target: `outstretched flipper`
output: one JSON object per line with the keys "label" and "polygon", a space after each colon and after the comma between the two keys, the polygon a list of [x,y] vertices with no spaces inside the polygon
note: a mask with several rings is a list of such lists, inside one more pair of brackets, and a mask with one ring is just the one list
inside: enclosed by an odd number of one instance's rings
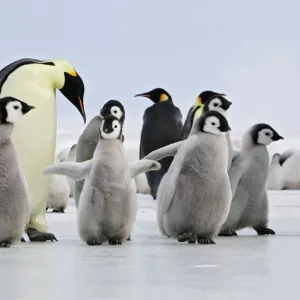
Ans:
{"label": "outstretched flipper", "polygon": [[153,160],[146,159],[142,159],[137,162],[133,163],[130,164],[132,178],[133,178],[139,174],[151,171],[156,171],[160,169],[161,169],[161,164]]}
{"label": "outstretched flipper", "polygon": [[88,161],[80,162],[63,162],[51,165],[47,167],[43,170],[43,174],[46,175],[57,174],[66,176],[70,177],[75,180],[80,180],[85,178],[89,173],[91,167],[92,161],[93,160],[86,160]]}
{"label": "outstretched flipper", "polygon": [[175,156],[177,152],[181,146],[183,142],[184,141],[181,141],[174,143],[153,151],[143,158],[144,159],[153,160],[158,161],[165,157],[171,156]]}

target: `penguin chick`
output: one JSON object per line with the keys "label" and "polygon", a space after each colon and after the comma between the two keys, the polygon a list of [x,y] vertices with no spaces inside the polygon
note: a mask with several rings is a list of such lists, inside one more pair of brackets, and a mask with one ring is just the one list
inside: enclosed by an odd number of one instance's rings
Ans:
{"label": "penguin chick", "polygon": [[267,189],[270,190],[282,190],[283,186],[282,175],[282,168],[279,162],[280,158],[280,154],[279,153],[275,153],[272,158],[271,161],[269,169],[269,171],[267,183]]}
{"label": "penguin chick", "polygon": [[[70,189],[68,181],[66,177],[61,175],[54,174],[52,177],[51,181],[49,194],[47,200],[47,206],[46,210],[47,212],[48,208],[53,208],[53,213],[64,213],[66,208],[68,204],[69,199]],[[60,162],[58,158],[56,156],[55,163],[59,163]]]}
{"label": "penguin chick", "polygon": [[13,97],[5,97],[0,99],[0,183],[1,188],[0,199],[0,247],[9,247],[14,244],[22,238],[23,241],[22,235],[25,230],[26,225],[29,220],[28,195],[27,185],[24,173],[20,163],[14,146],[11,140],[11,136],[15,123],[19,120],[26,114],[34,108],[24,102]]}
{"label": "penguin chick", "polygon": [[203,105],[210,99],[213,98],[221,97],[222,96],[227,96],[224,94],[215,92],[207,90],[200,93],[196,100],[194,104],[189,110],[183,126],[182,129],[181,135],[183,140],[187,138],[189,134],[193,124],[194,119],[194,115],[197,109],[198,111],[199,117],[201,113]]}
{"label": "penguin chick", "polygon": [[212,239],[219,231],[228,214],[231,200],[231,194],[230,183],[227,170],[228,151],[226,145],[226,139],[225,134],[230,128],[225,117],[216,111],[210,111],[203,113],[193,126],[194,134],[189,136],[184,140],[173,161],[168,171],[163,178],[159,187],[157,198],[158,203],[157,210],[157,216],[158,226],[162,234],[176,239],[180,242],[184,242],[204,244],[212,244],[216,243]]}
{"label": "penguin chick", "polygon": [[237,157],[233,161],[229,173],[232,192],[233,197],[229,214],[227,220],[222,226],[219,236],[227,236],[236,235],[236,231],[247,227],[251,227],[260,235],[275,234],[275,232],[267,227],[268,219],[268,197],[266,189],[269,165],[269,155],[267,147],[270,143],[283,139],[269,124],[260,123],[251,127],[243,136],[241,149]]}
{"label": "penguin chick", "polygon": [[[73,144],[70,149],[67,160],[70,162],[75,162],[76,160],[76,158],[77,144]],[[75,197],[75,183],[73,179],[69,178],[67,178],[68,184],[69,184],[70,192],[70,197]]]}
{"label": "penguin chick", "polygon": [[122,125],[120,120],[114,116],[110,115],[103,118],[100,128],[100,139],[94,152],[92,159],[84,162],[76,163],[69,162],[57,164],[50,166],[44,170],[43,174],[59,174],[69,176],[77,180],[85,179],[83,189],[80,196],[77,212],[78,216],[78,229],[81,239],[89,245],[100,245],[107,240],[110,245],[122,244],[123,241],[128,238],[136,218],[137,204],[136,193],[132,187],[132,178],[142,172],[146,172],[150,170],[159,170],[160,164],[154,161],[142,160],[136,163],[129,165],[125,155],[122,140]]}
{"label": "penguin chick", "polygon": [[[168,92],[161,88],[157,88],[145,93],[135,95],[135,97],[141,96],[149,98],[154,104],[146,109],[143,116],[143,125],[141,133],[140,146],[140,153],[139,158],[141,159],[154,150],[158,149],[181,140],[182,122],[182,115],[179,108],[174,105],[171,95]],[[173,158],[168,156],[160,161],[161,167],[160,171],[154,172],[149,172],[146,174],[148,183],[150,188],[150,193],[154,200],[156,198],[157,190],[160,182],[163,176],[167,171],[172,162]]]}
{"label": "penguin chick", "polygon": [[[80,136],[77,144],[76,157],[76,162],[83,162],[92,159],[95,150],[98,143],[100,139],[100,134],[99,130],[103,118],[109,115],[113,115],[120,120],[122,127],[125,120],[125,111],[124,107],[120,101],[114,100],[110,100],[104,104],[100,111],[100,114],[94,117],[88,124]],[[77,208],[82,189],[84,184],[84,179],[79,181],[75,181],[74,186],[74,195],[76,206]],[[122,133],[122,143],[124,140],[124,136]]]}

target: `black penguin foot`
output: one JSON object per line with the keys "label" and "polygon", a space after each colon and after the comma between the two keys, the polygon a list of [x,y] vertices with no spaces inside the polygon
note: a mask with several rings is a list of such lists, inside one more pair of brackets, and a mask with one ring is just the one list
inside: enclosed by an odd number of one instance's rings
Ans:
{"label": "black penguin foot", "polygon": [[264,227],[262,228],[254,228],[255,232],[256,231],[258,235],[275,235],[275,231],[274,231],[271,229]]}
{"label": "black penguin foot", "polygon": [[52,212],[53,213],[65,213],[64,210],[64,209],[65,208],[61,207],[57,209],[53,209]]}
{"label": "black penguin foot", "polygon": [[23,236],[20,240],[22,242],[26,243],[26,241]]}
{"label": "black penguin foot", "polygon": [[112,239],[111,237],[108,241],[109,244],[112,245],[122,245],[122,243],[121,239],[114,237]]}
{"label": "black penguin foot", "polygon": [[177,240],[180,242],[184,242],[188,241],[190,243],[195,243],[197,239],[197,237],[194,233],[190,232],[186,233],[183,233],[178,236]]}
{"label": "black penguin foot", "polygon": [[0,248],[10,248],[11,244],[7,241],[4,241],[0,242]]}
{"label": "black penguin foot", "polygon": [[226,237],[231,236],[238,236],[236,232],[234,231],[228,231],[226,232],[221,232],[217,235],[220,236]]}
{"label": "black penguin foot", "polygon": [[27,234],[31,242],[43,242],[48,241],[48,240],[53,242],[54,240],[57,241],[56,237],[52,233],[42,232],[39,231],[34,228],[28,228],[27,230]]}
{"label": "black penguin foot", "polygon": [[216,244],[213,240],[207,237],[199,236],[198,237],[197,241],[199,245],[200,244]]}
{"label": "black penguin foot", "polygon": [[87,245],[91,246],[102,245],[103,241],[104,243],[106,239],[105,237],[101,237],[100,239],[92,238],[88,239],[86,243],[87,243]]}
{"label": "black penguin foot", "polygon": [[47,206],[45,211],[47,211],[49,208]]}
{"label": "black penguin foot", "polygon": [[131,240],[131,236],[130,233],[127,239],[127,241],[131,241],[132,239]]}

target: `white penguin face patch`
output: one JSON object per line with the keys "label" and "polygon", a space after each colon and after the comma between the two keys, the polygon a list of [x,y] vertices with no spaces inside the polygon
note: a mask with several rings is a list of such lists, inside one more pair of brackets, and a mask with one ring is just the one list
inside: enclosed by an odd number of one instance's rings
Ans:
{"label": "white penguin face patch", "polygon": [[123,115],[123,113],[120,108],[121,107],[116,106],[112,106],[110,109],[111,114],[120,120]]}
{"label": "white penguin face patch", "polygon": [[16,101],[10,101],[12,102],[8,102],[6,106],[7,116],[6,121],[10,123],[14,123],[18,121],[18,120],[22,118],[23,114],[22,109],[22,105],[20,102]]}
{"label": "white penguin face patch", "polygon": [[265,128],[267,129],[262,129],[262,130],[258,132],[258,136],[257,143],[262,145],[266,145],[267,146],[273,142],[272,138],[273,136],[273,131],[270,129]]}
{"label": "white penguin face patch", "polygon": [[120,135],[121,131],[121,127],[120,123],[116,120],[114,120],[111,125],[107,126],[107,124],[105,124],[105,121],[102,122],[101,127],[101,135],[103,138],[104,139],[117,139]]}
{"label": "white penguin face patch", "polygon": [[226,111],[221,107],[222,103],[222,101],[218,98],[214,98],[216,99],[211,100],[208,106],[209,110],[212,110],[217,111],[226,117],[227,113],[227,111]]}
{"label": "white penguin face patch", "polygon": [[219,130],[220,125],[220,121],[217,117],[213,116],[210,116],[206,118],[205,121],[203,128],[203,131],[209,133],[216,135],[225,135],[226,133]]}

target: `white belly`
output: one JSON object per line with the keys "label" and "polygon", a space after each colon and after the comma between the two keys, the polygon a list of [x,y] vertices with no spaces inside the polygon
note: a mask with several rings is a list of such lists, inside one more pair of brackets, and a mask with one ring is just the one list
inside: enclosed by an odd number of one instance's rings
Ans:
{"label": "white belly", "polygon": [[44,176],[42,173],[43,168],[54,162],[56,142],[56,103],[55,90],[49,89],[43,89],[38,86],[22,85],[18,85],[18,89],[14,88],[13,81],[10,85],[9,81],[3,86],[0,97],[8,96],[12,96],[36,107],[27,114],[15,125],[12,136],[13,143],[18,153],[21,165],[24,171],[28,186],[30,215],[34,216],[45,212],[46,203],[50,185],[51,176]]}

